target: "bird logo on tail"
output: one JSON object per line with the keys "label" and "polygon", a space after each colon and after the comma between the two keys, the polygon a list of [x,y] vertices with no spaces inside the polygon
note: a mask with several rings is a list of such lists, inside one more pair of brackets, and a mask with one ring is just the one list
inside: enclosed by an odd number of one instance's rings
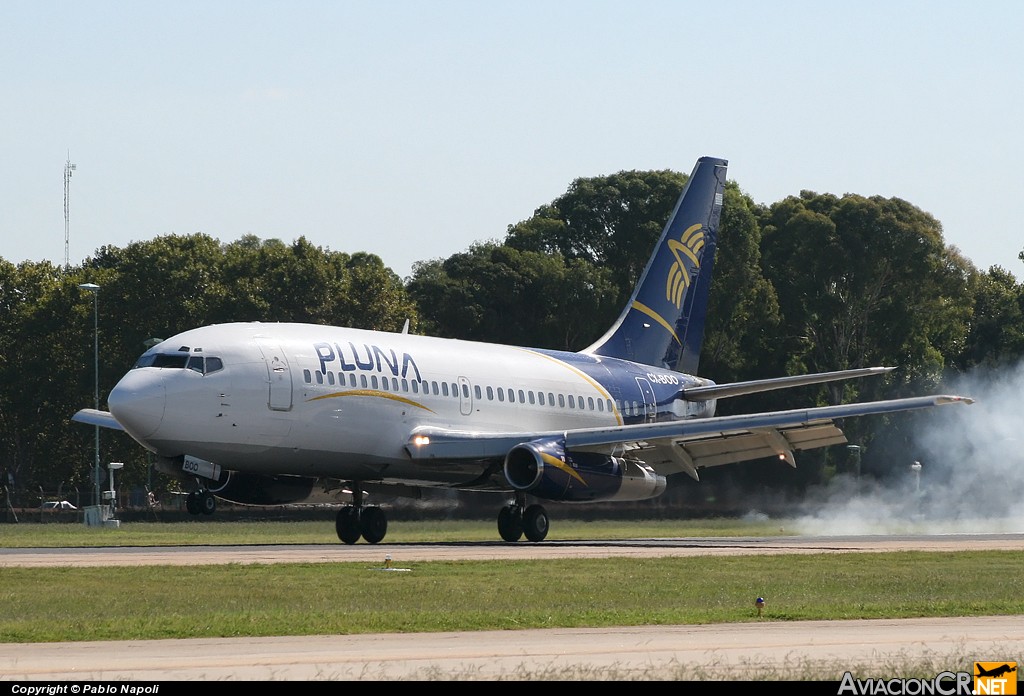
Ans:
{"label": "bird logo on tail", "polygon": [[704,234],[701,230],[703,226],[698,223],[688,228],[682,235],[680,240],[670,239],[666,242],[676,260],[668,274],[666,286],[666,297],[678,309],[681,305],[686,290],[692,281],[687,269],[687,259],[694,265],[695,271],[699,271],[700,265],[699,255],[705,244]]}

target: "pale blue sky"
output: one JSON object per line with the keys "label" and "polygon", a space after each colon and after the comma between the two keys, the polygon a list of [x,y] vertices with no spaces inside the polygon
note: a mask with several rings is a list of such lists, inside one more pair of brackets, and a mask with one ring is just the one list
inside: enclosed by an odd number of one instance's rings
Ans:
{"label": "pale blue sky", "polygon": [[376,253],[403,278],[415,261],[448,256],[481,241],[503,238],[507,228],[563,193],[574,179],[633,169],[691,170],[697,156],[712,155],[730,160],[729,177],[757,202],[770,203],[802,190],[902,197],[942,221],[945,237],[983,270],[995,263],[1024,278],[1017,202],[1024,185],[1024,2],[856,2],[481,1],[347,2],[0,0],[0,258],[64,263],[64,166],[68,156],[78,166],[71,180],[69,259],[75,265],[107,243],[116,247],[170,233],[205,232],[226,243],[248,234],[290,242],[301,235],[327,250]]}

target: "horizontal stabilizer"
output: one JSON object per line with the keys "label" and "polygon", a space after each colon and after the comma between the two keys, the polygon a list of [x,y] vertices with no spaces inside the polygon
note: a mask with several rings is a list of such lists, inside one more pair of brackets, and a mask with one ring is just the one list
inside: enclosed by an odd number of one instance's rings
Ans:
{"label": "horizontal stabilizer", "polygon": [[680,398],[690,401],[704,401],[774,390],[868,376],[884,374],[893,371],[895,367],[872,367],[821,373],[809,374],[740,382],[719,385],[715,384],[684,389],[680,393]]}

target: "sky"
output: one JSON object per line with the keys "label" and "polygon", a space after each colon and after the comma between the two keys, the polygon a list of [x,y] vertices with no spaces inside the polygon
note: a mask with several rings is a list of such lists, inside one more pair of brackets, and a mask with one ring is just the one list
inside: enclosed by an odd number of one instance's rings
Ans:
{"label": "sky", "polygon": [[[417,261],[448,257],[480,242],[505,239],[506,229],[566,192],[573,180],[631,170],[690,171],[700,155],[726,158],[731,179],[756,202],[769,204],[802,191],[902,198],[939,219],[946,240],[983,271],[996,264],[1022,278],[1018,212],[1011,206],[1024,188],[1024,2],[872,1],[853,3],[635,0],[629,3],[600,0],[264,1],[2,0],[0,9],[0,259],[79,264],[106,245],[119,247],[165,235],[204,232],[226,244],[246,235],[292,242],[300,236],[329,251],[375,253],[403,279]],[[68,183],[68,213],[65,219],[65,172],[69,162],[75,166]]]}

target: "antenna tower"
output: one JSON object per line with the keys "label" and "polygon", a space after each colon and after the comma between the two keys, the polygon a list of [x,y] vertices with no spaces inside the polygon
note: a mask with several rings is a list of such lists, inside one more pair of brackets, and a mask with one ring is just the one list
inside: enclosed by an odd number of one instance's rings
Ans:
{"label": "antenna tower", "polygon": [[64,210],[65,232],[65,271],[69,270],[69,185],[72,174],[76,169],[76,165],[71,163],[69,154],[65,165],[64,172]]}

